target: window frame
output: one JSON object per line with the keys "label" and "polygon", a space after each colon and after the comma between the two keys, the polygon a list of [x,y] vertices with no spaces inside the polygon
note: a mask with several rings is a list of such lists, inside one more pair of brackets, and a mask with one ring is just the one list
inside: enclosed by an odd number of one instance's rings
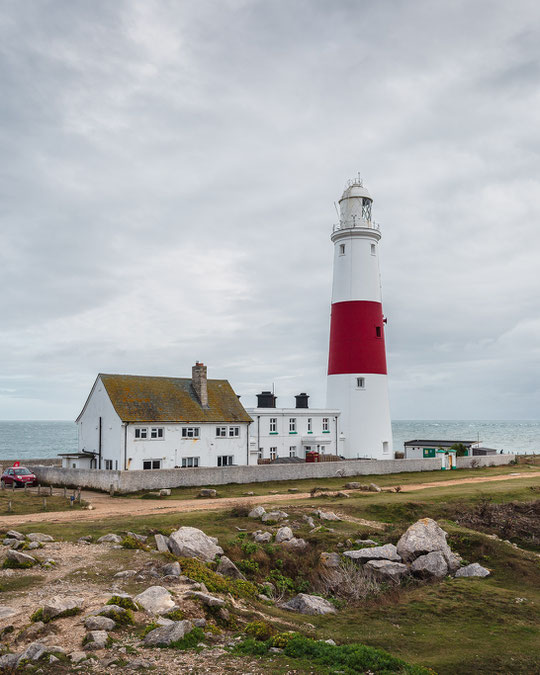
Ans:
{"label": "window frame", "polygon": [[137,440],[148,440],[148,427],[136,427],[134,430],[134,439]]}
{"label": "window frame", "polygon": [[150,437],[149,435],[150,440],[164,440],[164,427],[150,427]]}
{"label": "window frame", "polygon": [[297,455],[297,447],[296,445],[294,446],[289,446],[289,456],[290,458],[298,456]]}
{"label": "window frame", "polygon": [[322,433],[330,433],[330,418],[328,417],[323,417],[322,420]]}
{"label": "window frame", "polygon": [[269,433],[272,434],[276,434],[278,433],[277,428],[277,417],[273,417],[269,418]]}
{"label": "window frame", "polygon": [[344,243],[340,243],[342,244],[339,244],[339,255],[342,256],[346,255],[346,246]]}
{"label": "window frame", "polygon": [[200,457],[198,456],[192,456],[188,457],[182,457],[181,460],[181,468],[198,468],[200,465]]}
{"label": "window frame", "polygon": [[356,380],[356,388],[360,390],[365,390],[366,386],[365,377],[357,377]]}
{"label": "window frame", "polygon": [[182,439],[186,439],[190,440],[194,439],[196,440],[200,438],[200,427],[192,426],[182,427]]}
{"label": "window frame", "polygon": [[[221,455],[217,456],[217,466],[221,468],[234,465],[234,455]],[[225,462],[222,461],[225,459]]]}
{"label": "window frame", "polygon": [[229,426],[228,431],[228,437],[231,438],[238,438],[240,435],[240,426]]}
{"label": "window frame", "polygon": [[225,426],[217,426],[216,429],[216,437],[219,438],[223,438],[227,437],[227,427]]}
{"label": "window frame", "polygon": [[270,459],[271,461],[277,459],[278,456],[277,451],[278,450],[277,446],[272,446],[274,447],[270,447],[269,451],[270,453]]}
{"label": "window frame", "polygon": [[297,418],[295,417],[293,418],[289,418],[289,434],[296,434],[297,432]]}

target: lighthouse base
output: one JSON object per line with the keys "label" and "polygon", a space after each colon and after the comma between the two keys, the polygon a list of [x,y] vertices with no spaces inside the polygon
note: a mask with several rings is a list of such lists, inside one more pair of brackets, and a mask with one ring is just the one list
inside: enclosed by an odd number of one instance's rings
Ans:
{"label": "lighthouse base", "polygon": [[340,453],[348,459],[359,458],[390,459],[394,458],[387,380],[387,376],[380,374],[334,374],[327,377],[327,407],[341,410],[340,421]]}

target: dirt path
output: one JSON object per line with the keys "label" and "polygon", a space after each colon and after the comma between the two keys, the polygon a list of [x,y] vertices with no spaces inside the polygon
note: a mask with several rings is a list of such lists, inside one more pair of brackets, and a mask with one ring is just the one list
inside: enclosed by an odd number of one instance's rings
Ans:
{"label": "dirt path", "polygon": [[[0,516],[0,527],[7,527],[34,522],[47,522],[56,523],[72,521],[74,518],[79,521],[94,521],[126,515],[132,516],[153,515],[164,513],[178,513],[198,511],[220,510],[242,502],[253,504],[268,504],[293,501],[310,498],[310,493],[292,493],[242,497],[221,498],[205,501],[199,499],[187,500],[169,500],[156,502],[119,497],[111,498],[108,494],[93,492],[83,492],[81,497],[93,505],[94,509],[90,510],[37,513],[24,515]],[[407,485],[403,486],[401,492],[411,492],[436,487],[441,487],[465,484],[479,484],[487,482],[510,480],[532,475],[517,473],[512,474],[451,480]],[[356,490],[343,490],[343,492],[354,493]]]}

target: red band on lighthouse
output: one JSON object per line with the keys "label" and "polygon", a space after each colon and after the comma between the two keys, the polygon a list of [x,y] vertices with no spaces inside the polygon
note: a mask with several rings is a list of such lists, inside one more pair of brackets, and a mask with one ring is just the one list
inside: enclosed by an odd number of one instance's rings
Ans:
{"label": "red band on lighthouse", "polygon": [[387,371],[382,307],[381,303],[369,301],[347,301],[332,304],[328,371],[328,375],[337,374],[370,373],[387,375]]}

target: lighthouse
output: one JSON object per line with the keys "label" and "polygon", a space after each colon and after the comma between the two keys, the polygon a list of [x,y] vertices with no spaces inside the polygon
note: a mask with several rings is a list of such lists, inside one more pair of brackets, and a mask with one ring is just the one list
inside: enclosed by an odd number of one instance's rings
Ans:
{"label": "lighthouse", "polygon": [[372,198],[359,177],[348,183],[339,202],[339,223],[333,227],[331,238],[334,248],[333,278],[327,388],[327,407],[341,409],[341,454],[349,458],[393,459],[392,436],[387,380],[387,370],[379,263],[380,228],[372,219]]}

